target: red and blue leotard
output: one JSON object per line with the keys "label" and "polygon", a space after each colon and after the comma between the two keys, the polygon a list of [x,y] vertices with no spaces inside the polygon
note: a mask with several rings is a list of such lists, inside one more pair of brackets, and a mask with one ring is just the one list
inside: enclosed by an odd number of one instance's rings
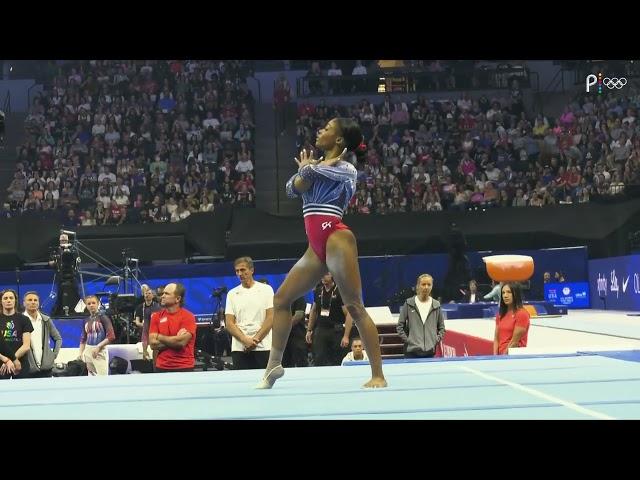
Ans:
{"label": "red and blue leotard", "polygon": [[[343,214],[356,190],[357,169],[350,163],[343,160],[333,166],[317,165],[307,165],[289,179],[286,185],[286,192],[289,197],[301,196],[303,203],[303,212],[306,233],[311,247],[322,261],[326,263],[326,244],[329,237],[334,231],[348,228],[342,221]],[[297,175],[311,182],[311,188],[302,194],[295,189],[294,182]]]}

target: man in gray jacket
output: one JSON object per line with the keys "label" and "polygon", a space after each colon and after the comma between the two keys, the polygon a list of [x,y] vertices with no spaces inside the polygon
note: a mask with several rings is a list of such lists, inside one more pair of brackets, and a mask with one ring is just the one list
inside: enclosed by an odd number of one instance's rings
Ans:
{"label": "man in gray jacket", "polygon": [[[25,315],[30,319],[34,329],[31,335],[31,347],[28,353],[29,369],[29,378],[51,377],[55,359],[62,345],[62,337],[50,318],[39,311],[39,295],[34,291],[28,291],[23,298],[23,302],[25,309]],[[55,341],[53,351],[50,346],[50,338]]]}
{"label": "man in gray jacket", "polygon": [[416,296],[406,300],[400,311],[397,328],[398,333],[405,345],[405,358],[426,358],[434,356],[437,344],[441,341],[445,333],[445,329],[443,313],[439,302],[431,297],[431,293],[433,286],[433,277],[428,274],[423,274],[418,277],[416,287]]}

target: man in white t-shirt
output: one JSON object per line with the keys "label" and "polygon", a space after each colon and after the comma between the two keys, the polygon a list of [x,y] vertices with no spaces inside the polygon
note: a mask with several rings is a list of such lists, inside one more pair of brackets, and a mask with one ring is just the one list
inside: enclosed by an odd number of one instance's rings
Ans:
{"label": "man in white t-shirt", "polygon": [[240,257],[234,261],[235,272],[242,284],[230,290],[227,296],[225,313],[226,327],[232,337],[232,358],[234,369],[262,369],[266,368],[271,348],[271,331],[273,323],[273,301],[274,293],[271,286],[253,280],[254,268],[252,259],[248,257]]}
{"label": "man in white t-shirt", "polygon": [[367,361],[369,360],[365,350],[363,349],[363,345],[361,339],[357,337],[354,337],[351,343],[351,350],[343,359],[341,365],[345,365],[346,362],[355,361]]}

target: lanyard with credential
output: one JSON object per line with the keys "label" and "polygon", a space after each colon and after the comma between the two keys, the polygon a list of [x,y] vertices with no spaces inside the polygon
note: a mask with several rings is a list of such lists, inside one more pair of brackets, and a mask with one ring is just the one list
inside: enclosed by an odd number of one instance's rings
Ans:
{"label": "lanyard with credential", "polygon": [[333,293],[334,293],[336,286],[335,284],[329,292],[330,293],[328,309],[323,307],[324,303],[324,299],[325,289],[324,284],[321,288],[321,293],[320,297],[321,303],[320,307],[321,313],[320,311],[320,316],[325,317],[329,317],[331,309],[332,301],[334,297]]}

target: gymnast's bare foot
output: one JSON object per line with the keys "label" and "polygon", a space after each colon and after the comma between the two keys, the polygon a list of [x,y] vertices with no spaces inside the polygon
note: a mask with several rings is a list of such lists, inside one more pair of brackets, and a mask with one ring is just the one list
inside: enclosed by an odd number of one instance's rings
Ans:
{"label": "gymnast's bare foot", "polygon": [[255,389],[271,389],[275,383],[275,381],[283,376],[285,372],[284,368],[280,365],[277,365],[266,373],[262,380],[256,385]]}
{"label": "gymnast's bare foot", "polygon": [[387,382],[384,377],[371,377],[373,378],[363,385],[364,388],[383,388],[387,387]]}

